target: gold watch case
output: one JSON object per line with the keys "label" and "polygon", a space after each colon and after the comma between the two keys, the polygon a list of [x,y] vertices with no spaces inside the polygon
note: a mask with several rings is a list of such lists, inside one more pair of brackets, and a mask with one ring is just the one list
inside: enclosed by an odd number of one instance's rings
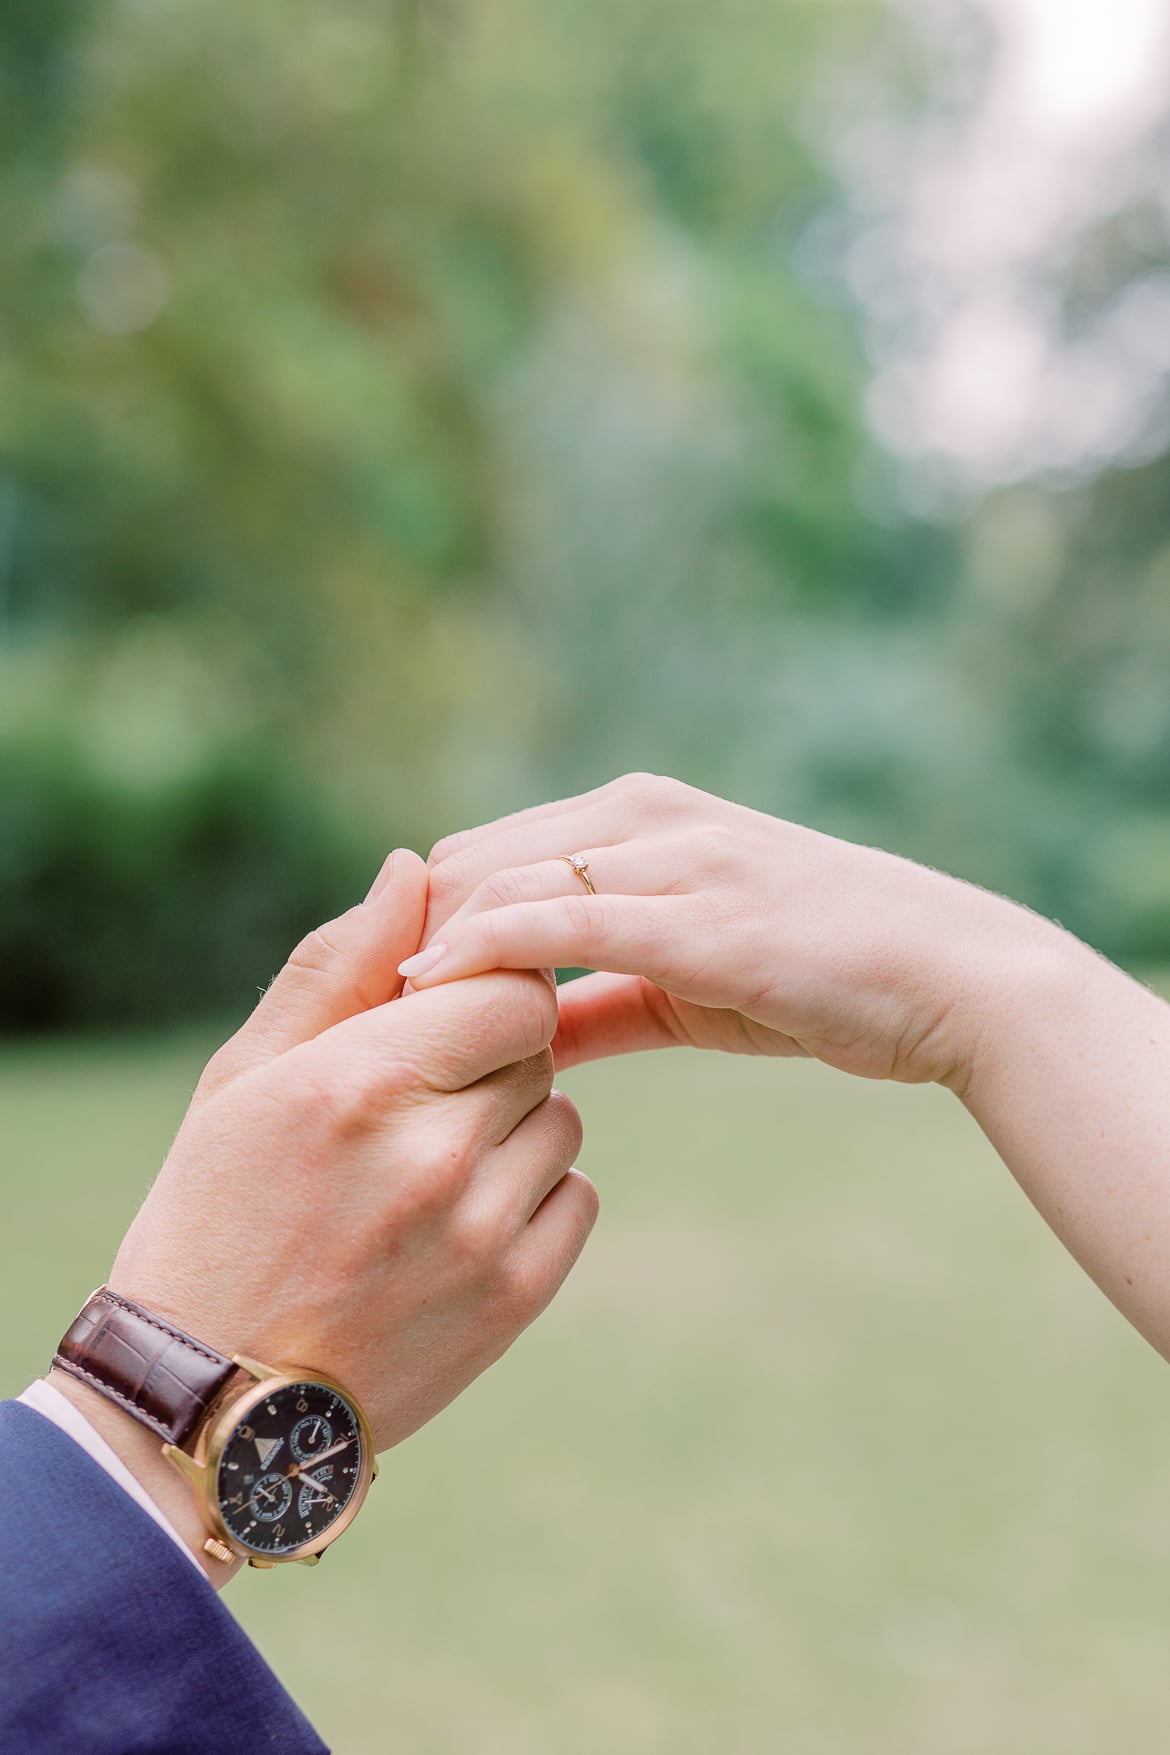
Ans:
{"label": "gold watch case", "polygon": [[[210,1533],[205,1550],[217,1558],[246,1559],[254,1568],[269,1569],[290,1562],[316,1566],[324,1550],[344,1533],[360,1510],[378,1470],[371,1429],[361,1406],[351,1392],[330,1376],[309,1367],[274,1367],[244,1355],[232,1355],[234,1364],[256,1381],[229,1392],[200,1428],[193,1455],[168,1442],[161,1451],[193,1490]],[[304,1382],[317,1383],[340,1395],[356,1415],[362,1444],[361,1469],[350,1499],[329,1529],[317,1538],[278,1556],[254,1554],[228,1530],[220,1510],[216,1486],[222,1454],[237,1426],[247,1420],[247,1415],[276,1391]]]}

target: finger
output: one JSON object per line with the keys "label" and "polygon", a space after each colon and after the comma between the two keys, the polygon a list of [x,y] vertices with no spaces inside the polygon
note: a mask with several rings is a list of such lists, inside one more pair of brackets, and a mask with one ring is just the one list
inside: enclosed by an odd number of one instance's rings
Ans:
{"label": "finger", "polygon": [[599,973],[565,983],[558,989],[559,1007],[558,1029],[552,1045],[556,1071],[598,1059],[647,1050],[680,1045],[680,1037],[672,1027],[673,1012],[660,988],[636,975]]}
{"label": "finger", "polygon": [[551,1051],[545,1048],[538,1054],[510,1064],[480,1080],[466,1090],[465,1118],[473,1138],[494,1147],[500,1145],[536,1110],[547,1101],[553,1085],[553,1063]]}
{"label": "finger", "polygon": [[653,858],[653,848],[626,846],[612,846],[580,853],[588,869],[588,883],[565,856],[492,870],[434,932],[430,933],[430,923],[437,918],[433,896],[429,909],[422,950],[403,961],[399,973],[408,978],[409,991],[414,991],[414,976],[423,974],[437,963],[442,948],[468,918],[491,909],[557,897],[604,891],[607,895],[635,893],[647,894],[664,893],[671,888],[670,873],[659,869],[664,862]]}
{"label": "finger", "polygon": [[[696,948],[689,942],[681,899],[661,896],[590,895],[582,890],[579,894],[501,907],[462,918],[456,931],[446,930],[443,944],[430,946],[433,955],[423,970],[409,970],[416,992],[410,1004],[437,986],[488,970],[546,967],[575,967],[641,975],[669,989],[685,981],[689,991],[696,987],[696,972],[685,969]],[[704,993],[692,990],[691,996],[702,1002]]]}
{"label": "finger", "polygon": [[514,1062],[527,1060],[548,1048],[556,1028],[557,1012],[555,986],[535,968],[516,972],[494,971],[413,994],[407,1002],[383,1007],[342,1021],[330,1033],[327,1045],[331,1062],[350,1079],[365,1079],[371,1088],[414,1083],[422,1093],[461,1091]]}
{"label": "finger", "polygon": [[572,1167],[582,1146],[582,1124],[575,1106],[563,1092],[553,1091],[517,1125],[505,1141],[483,1158],[475,1179],[477,1185],[472,1196],[495,1213],[501,1224],[517,1232],[524,1228],[552,1190]]}
{"label": "finger", "polygon": [[673,779],[635,772],[575,798],[532,808],[496,822],[451,836],[435,845],[428,861],[430,896],[424,942],[429,942],[489,872],[581,851],[587,845],[602,846],[644,838],[656,829],[677,828],[725,808],[724,802]]}
{"label": "finger", "polygon": [[599,1208],[598,1192],[591,1180],[578,1169],[570,1169],[547,1195],[523,1231],[515,1248],[514,1269],[524,1286],[526,1307],[531,1309],[530,1321],[540,1314],[559,1289],[581,1253],[596,1221]]}
{"label": "finger", "polygon": [[406,848],[392,852],[363,903],[315,930],[298,945],[246,1023],[216,1059],[231,1074],[274,1057],[325,1032],[343,1020],[384,1004],[401,993],[403,983],[397,965],[419,942],[425,915],[427,893],[426,868],[420,857]]}
{"label": "finger", "polygon": [[492,825],[440,860],[433,853],[428,868],[429,888],[427,917],[423,933],[423,944],[431,942],[484,881],[503,870],[559,860],[564,855],[618,846],[637,840],[644,850],[648,824],[645,813],[636,809],[632,796],[616,789],[603,789],[603,794],[587,795],[569,810],[559,807],[535,813],[511,826]]}
{"label": "finger", "polygon": [[499,834],[510,834],[536,823],[560,816],[567,816],[592,804],[613,790],[614,782],[609,782],[602,786],[569,798],[537,804],[477,826],[462,830],[445,837],[435,844],[428,858],[428,868],[432,868],[484,839]]}
{"label": "finger", "polygon": [[445,925],[443,939],[455,931],[465,917],[494,908],[562,896],[585,894],[660,896],[692,893],[701,864],[682,837],[637,839],[601,847],[587,847],[574,854],[494,870],[484,878]]}
{"label": "finger", "polygon": [[428,904],[422,939],[423,944],[430,943],[483,883],[495,872],[557,860],[558,856],[608,844],[613,841],[613,824],[606,825],[599,816],[583,813],[571,819],[562,814],[551,815],[503,832],[485,831],[481,839],[428,868]]}

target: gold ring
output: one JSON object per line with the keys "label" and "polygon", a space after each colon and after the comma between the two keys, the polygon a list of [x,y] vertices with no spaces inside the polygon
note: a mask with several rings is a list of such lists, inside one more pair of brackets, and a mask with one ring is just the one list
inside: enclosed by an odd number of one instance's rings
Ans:
{"label": "gold ring", "polygon": [[582,881],[590,894],[597,895],[595,887],[589,875],[589,868],[588,863],[581,854],[567,854],[558,856],[559,860],[569,865],[570,867]]}

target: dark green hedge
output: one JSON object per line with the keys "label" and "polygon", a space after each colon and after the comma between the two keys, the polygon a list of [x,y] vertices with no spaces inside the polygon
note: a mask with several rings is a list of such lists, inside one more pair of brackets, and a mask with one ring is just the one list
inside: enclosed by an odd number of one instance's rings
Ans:
{"label": "dark green hedge", "polygon": [[0,752],[0,1031],[115,1025],[248,1009],[303,932],[360,896],[369,872],[319,800],[257,761],[220,759],[162,795],[143,795],[93,776],[79,759],[66,755]]}

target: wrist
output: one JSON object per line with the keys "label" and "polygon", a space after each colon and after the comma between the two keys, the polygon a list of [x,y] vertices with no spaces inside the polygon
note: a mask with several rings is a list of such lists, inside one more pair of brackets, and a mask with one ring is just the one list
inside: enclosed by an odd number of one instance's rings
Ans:
{"label": "wrist", "polygon": [[243,1561],[237,1557],[230,1563],[210,1559],[203,1550],[208,1533],[189,1487],[163,1454],[161,1440],[97,1392],[67,1372],[53,1367],[47,1381],[75,1407],[123,1463],[187,1546],[212,1584],[219,1589],[235,1575]]}
{"label": "wrist", "polygon": [[1108,967],[1092,950],[1060,926],[1001,898],[991,898],[999,913],[994,939],[984,942],[978,954],[980,968],[967,993],[956,1078],[943,1081],[972,1111],[991,1101],[1005,1076],[1013,1076],[1029,1042],[1048,1036],[1075,1008],[1093,971]]}
{"label": "wrist", "polygon": [[916,921],[915,929],[882,954],[873,983],[875,993],[896,992],[899,1035],[893,1049],[893,1077],[907,1083],[938,1083],[965,1101],[989,1076],[1018,1025],[1021,1010],[1066,981],[1069,961],[1091,954],[1061,928],[1013,902],[971,884],[920,868],[909,868],[918,885],[909,914],[903,906],[901,918]]}

